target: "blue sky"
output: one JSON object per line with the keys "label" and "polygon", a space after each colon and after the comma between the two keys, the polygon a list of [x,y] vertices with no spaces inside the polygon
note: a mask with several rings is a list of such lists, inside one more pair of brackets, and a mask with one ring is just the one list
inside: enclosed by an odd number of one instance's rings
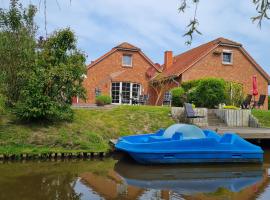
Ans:
{"label": "blue sky", "polygon": [[[270,20],[263,23],[263,27],[259,29],[256,24],[253,24],[250,18],[256,14],[254,5],[251,0],[202,0],[199,5],[198,16],[200,23],[199,29],[204,35],[196,35],[191,46],[186,46],[185,43],[186,38],[181,37],[185,32],[185,27],[188,23],[190,18],[193,13],[193,7],[190,7],[185,14],[179,14],[177,9],[181,0],[122,0],[70,0],[52,0],[47,0],[47,9],[48,33],[56,29],[66,27],[70,27],[77,35],[79,47],[88,55],[88,62],[97,58],[121,42],[126,41],[139,47],[155,62],[163,63],[163,52],[166,50],[172,50],[174,54],[178,54],[205,42],[212,40],[218,37],[224,37],[242,43],[247,50],[264,69],[270,74]],[[24,4],[34,3],[40,10],[37,15],[38,26],[40,27],[38,35],[44,35],[44,27],[43,0],[23,0]],[[0,0],[0,4],[7,6],[9,1],[7,0]]]}

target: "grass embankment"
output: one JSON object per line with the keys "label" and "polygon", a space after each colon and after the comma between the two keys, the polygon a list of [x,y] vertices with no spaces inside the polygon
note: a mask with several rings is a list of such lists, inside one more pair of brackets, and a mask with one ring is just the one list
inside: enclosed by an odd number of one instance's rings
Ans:
{"label": "grass embankment", "polygon": [[73,122],[67,122],[36,124],[24,124],[16,122],[13,116],[9,115],[2,116],[2,122],[0,125],[0,154],[20,154],[25,153],[29,154],[50,153],[58,153],[93,152],[101,152],[109,150],[108,140],[112,138],[116,138],[120,136],[138,133],[152,132],[162,127],[166,127],[174,123],[169,114],[171,109],[167,107],[139,106],[119,106],[110,110],[100,109],[93,110],[91,109],[74,109],[75,114]]}
{"label": "grass embankment", "polygon": [[252,110],[252,114],[258,119],[260,124],[262,127],[266,127],[270,128],[270,111],[268,110],[269,111],[263,110]]}

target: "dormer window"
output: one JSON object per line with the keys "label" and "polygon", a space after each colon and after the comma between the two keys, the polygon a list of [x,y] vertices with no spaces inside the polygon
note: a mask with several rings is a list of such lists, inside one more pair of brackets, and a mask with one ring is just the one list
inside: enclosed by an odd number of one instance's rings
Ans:
{"label": "dormer window", "polygon": [[223,50],[222,55],[222,63],[225,64],[232,64],[233,60],[231,59],[233,58],[232,55],[232,51],[228,50]]}
{"label": "dormer window", "polygon": [[123,54],[122,62],[122,66],[128,67],[132,67],[132,55],[128,54]]}

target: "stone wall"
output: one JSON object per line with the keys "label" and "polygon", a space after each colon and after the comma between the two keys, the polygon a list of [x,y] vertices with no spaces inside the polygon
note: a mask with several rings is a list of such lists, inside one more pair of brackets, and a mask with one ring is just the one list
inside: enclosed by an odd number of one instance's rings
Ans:
{"label": "stone wall", "polygon": [[199,118],[189,119],[186,117],[185,110],[183,107],[172,107],[171,110],[172,116],[177,122],[182,123],[187,123],[196,125],[202,127],[208,127],[207,108],[195,108],[194,110],[196,114],[196,115],[203,116],[205,117],[203,118]]}

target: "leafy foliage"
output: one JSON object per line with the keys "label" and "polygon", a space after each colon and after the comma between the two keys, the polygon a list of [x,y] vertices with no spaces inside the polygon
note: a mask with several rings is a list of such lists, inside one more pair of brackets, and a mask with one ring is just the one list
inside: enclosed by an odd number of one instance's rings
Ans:
{"label": "leafy foliage", "polygon": [[197,106],[202,107],[213,108],[219,104],[224,103],[226,98],[225,87],[225,81],[221,79],[212,78],[209,78],[200,80],[198,85],[195,89],[191,91],[190,95],[188,97],[189,101],[193,103]]}
{"label": "leafy foliage", "polygon": [[187,92],[198,85],[201,79],[196,79],[198,80],[194,80],[183,82],[181,85],[181,87]]}
{"label": "leafy foliage", "polygon": [[185,91],[182,87],[175,87],[177,88],[173,88],[171,91],[172,97],[172,106],[174,106],[178,107],[183,106],[183,104],[185,101],[186,100]]}
{"label": "leafy foliage", "polygon": [[20,98],[16,106],[16,112],[19,118],[24,120],[57,119],[63,120],[65,119],[72,120],[72,111],[70,107],[73,96],[78,96],[82,98],[84,97],[84,90],[82,85],[83,77],[82,75],[85,73],[85,57],[76,47],[76,40],[73,32],[68,29],[64,29],[53,33],[48,39],[39,41],[39,49],[36,63],[36,67],[27,77],[27,81],[24,87]]}
{"label": "leafy foliage", "polygon": [[32,68],[34,64],[35,60],[35,40],[34,36],[36,31],[36,26],[34,22],[34,16],[36,12],[36,8],[30,5],[27,9],[24,9],[21,4],[19,4],[17,0],[11,0],[10,6],[9,10],[0,9],[0,71],[2,91],[6,98],[8,105],[14,105],[19,98],[22,87],[26,80],[26,75]]}
{"label": "leafy foliage", "polygon": [[[190,22],[187,26],[187,30],[184,36],[186,36],[189,38],[186,42],[187,45],[191,45],[193,39],[193,35],[197,33],[197,34],[201,34],[202,33],[198,30],[199,22],[197,16],[197,11],[200,0],[180,0],[180,5],[178,8],[179,12],[180,12],[184,13],[191,3],[195,5],[194,14]],[[268,0],[252,0],[253,3],[256,8],[257,16],[251,17],[252,21],[254,22],[258,21],[258,26],[261,27],[262,21],[265,19],[269,20],[270,18],[268,12],[269,14],[270,5],[270,1]]]}
{"label": "leafy foliage", "polygon": [[85,55],[77,49],[75,34],[69,29],[65,29],[57,31],[45,39],[41,37],[37,40],[35,39],[37,28],[34,22],[34,17],[37,9],[32,5],[27,8],[25,8],[15,0],[11,0],[10,7],[8,10],[0,9],[0,79],[0,83],[3,89],[0,91],[4,96],[9,106],[13,108],[18,118],[22,120],[36,120],[71,119],[73,114],[70,106],[72,102],[72,97],[77,96],[82,98],[86,95],[82,86],[83,76],[85,72]]}
{"label": "leafy foliage", "polygon": [[239,107],[242,103],[244,99],[243,89],[243,85],[239,83],[231,82],[226,82],[225,87],[226,98],[226,102],[224,102],[228,105],[231,105]]}
{"label": "leafy foliage", "polygon": [[[240,106],[243,100],[243,85],[235,82],[224,81],[223,79],[213,78],[205,78],[203,79],[193,80],[182,83],[181,86],[185,91],[185,93],[187,97],[187,101],[195,103],[198,106],[203,106],[211,108],[214,106],[216,106],[220,103],[225,103],[228,105],[232,105],[238,107]],[[209,103],[212,102],[213,104]],[[206,96],[209,95],[208,97]]]}
{"label": "leafy foliage", "polygon": [[96,104],[99,106],[103,106],[109,104],[113,103],[112,102],[112,98],[110,96],[104,95],[99,95],[101,96],[97,96],[96,99]]}
{"label": "leafy foliage", "polygon": [[228,106],[223,106],[223,109],[228,109],[239,110],[241,108],[231,105],[226,105]]}
{"label": "leafy foliage", "polygon": [[260,28],[263,20],[264,19],[268,19],[268,20],[270,19],[268,15],[268,12],[270,8],[270,4],[269,0],[253,0],[253,4],[256,6],[256,10],[258,14],[258,15],[251,18],[253,22],[258,21],[258,25]]}

